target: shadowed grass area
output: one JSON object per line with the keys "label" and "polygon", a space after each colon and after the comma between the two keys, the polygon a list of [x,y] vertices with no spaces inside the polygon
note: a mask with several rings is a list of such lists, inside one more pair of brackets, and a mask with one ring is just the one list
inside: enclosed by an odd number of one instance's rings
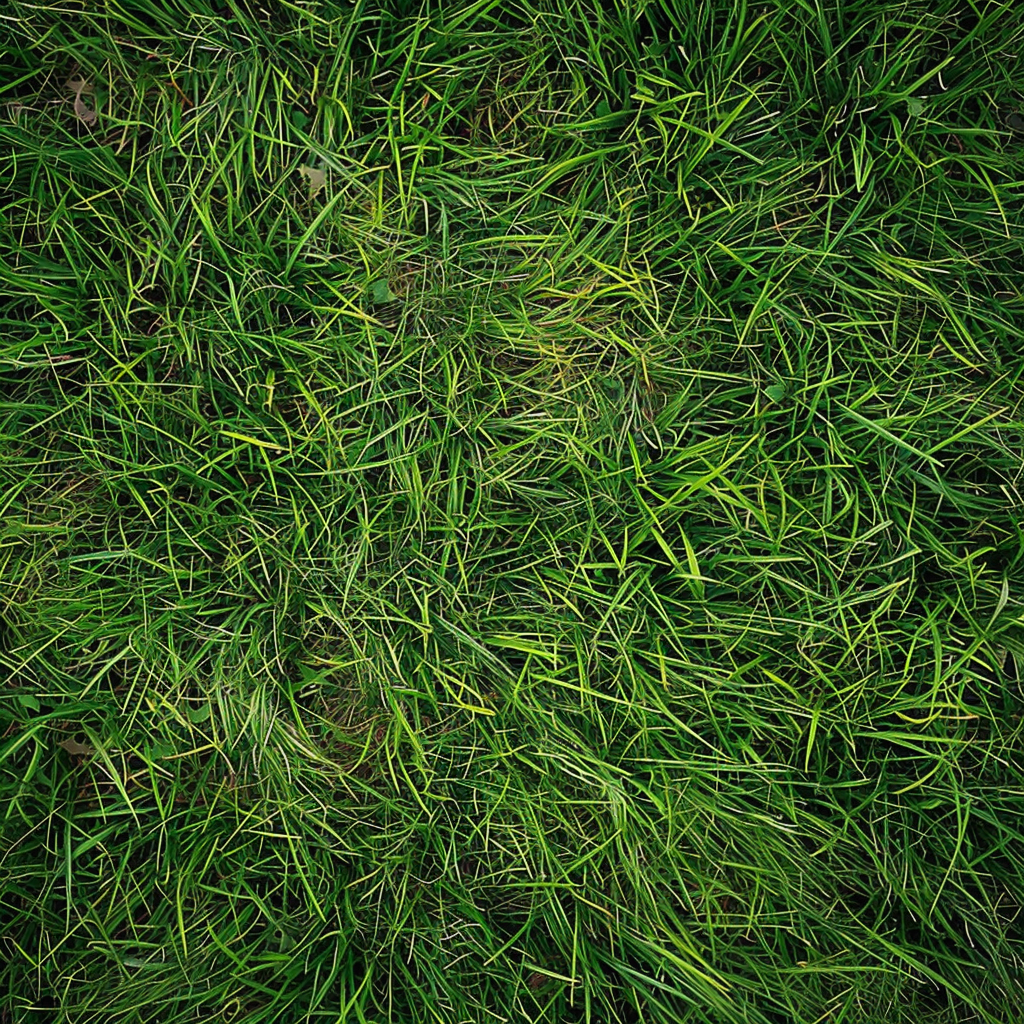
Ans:
{"label": "shadowed grass area", "polygon": [[1024,1001],[1024,767],[1021,763],[1024,657],[1024,294],[1024,23],[1010,2],[794,3],[781,9],[713,0],[408,3],[12,0],[0,14],[0,1017],[4,1024],[71,1022],[714,1024],[1008,1024]]}

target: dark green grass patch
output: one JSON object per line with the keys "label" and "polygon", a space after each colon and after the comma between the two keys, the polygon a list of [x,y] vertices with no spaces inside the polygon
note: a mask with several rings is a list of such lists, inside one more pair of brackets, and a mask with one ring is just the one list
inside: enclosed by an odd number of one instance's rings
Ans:
{"label": "dark green grass patch", "polygon": [[1024,295],[1024,26],[1010,3],[697,4],[680,2],[467,4],[14,2],[0,13],[0,909],[0,1022],[89,1022],[713,1024],[1006,1024],[1024,999],[1024,773],[1020,761],[1024,699]]}

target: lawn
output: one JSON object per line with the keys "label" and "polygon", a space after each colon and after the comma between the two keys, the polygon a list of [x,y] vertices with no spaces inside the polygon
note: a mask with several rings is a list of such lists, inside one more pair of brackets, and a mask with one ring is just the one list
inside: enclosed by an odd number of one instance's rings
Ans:
{"label": "lawn", "polygon": [[1024,1012],[1024,29],[1019,6],[993,0],[806,0],[760,6],[741,0],[321,0],[7,0],[0,24],[0,1024],[1014,1024]]}

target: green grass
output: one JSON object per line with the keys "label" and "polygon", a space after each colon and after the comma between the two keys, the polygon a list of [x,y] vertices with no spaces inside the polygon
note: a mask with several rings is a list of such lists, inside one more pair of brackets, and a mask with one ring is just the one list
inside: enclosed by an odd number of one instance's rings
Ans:
{"label": "green grass", "polygon": [[12,0],[0,10],[0,1005],[2,1024],[233,1022],[237,1024],[681,1024],[1011,1024],[1024,1006],[1024,293],[1024,23],[1015,4],[985,0],[778,4],[684,0],[376,3],[178,0]]}

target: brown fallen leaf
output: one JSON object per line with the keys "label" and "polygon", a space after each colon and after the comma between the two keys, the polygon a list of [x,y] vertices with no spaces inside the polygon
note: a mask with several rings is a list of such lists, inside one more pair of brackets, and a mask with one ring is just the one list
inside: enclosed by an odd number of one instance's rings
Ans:
{"label": "brown fallen leaf", "polygon": [[66,88],[75,94],[74,99],[74,110],[76,115],[84,124],[91,125],[97,121],[97,114],[82,99],[82,95],[92,95],[94,91],[92,85],[80,77],[71,77],[66,84]]}
{"label": "brown fallen leaf", "polygon": [[74,103],[74,109],[76,114],[83,123],[90,125],[96,122],[97,118],[97,114],[87,106],[81,99],[80,95],[76,95]]}
{"label": "brown fallen leaf", "polygon": [[65,750],[73,756],[90,756],[95,753],[95,749],[89,744],[80,743],[73,739],[69,738],[58,743],[57,745]]}
{"label": "brown fallen leaf", "polygon": [[89,95],[93,95],[94,91],[93,86],[86,80],[79,76],[72,76],[66,83],[66,87],[69,91],[81,94]]}

